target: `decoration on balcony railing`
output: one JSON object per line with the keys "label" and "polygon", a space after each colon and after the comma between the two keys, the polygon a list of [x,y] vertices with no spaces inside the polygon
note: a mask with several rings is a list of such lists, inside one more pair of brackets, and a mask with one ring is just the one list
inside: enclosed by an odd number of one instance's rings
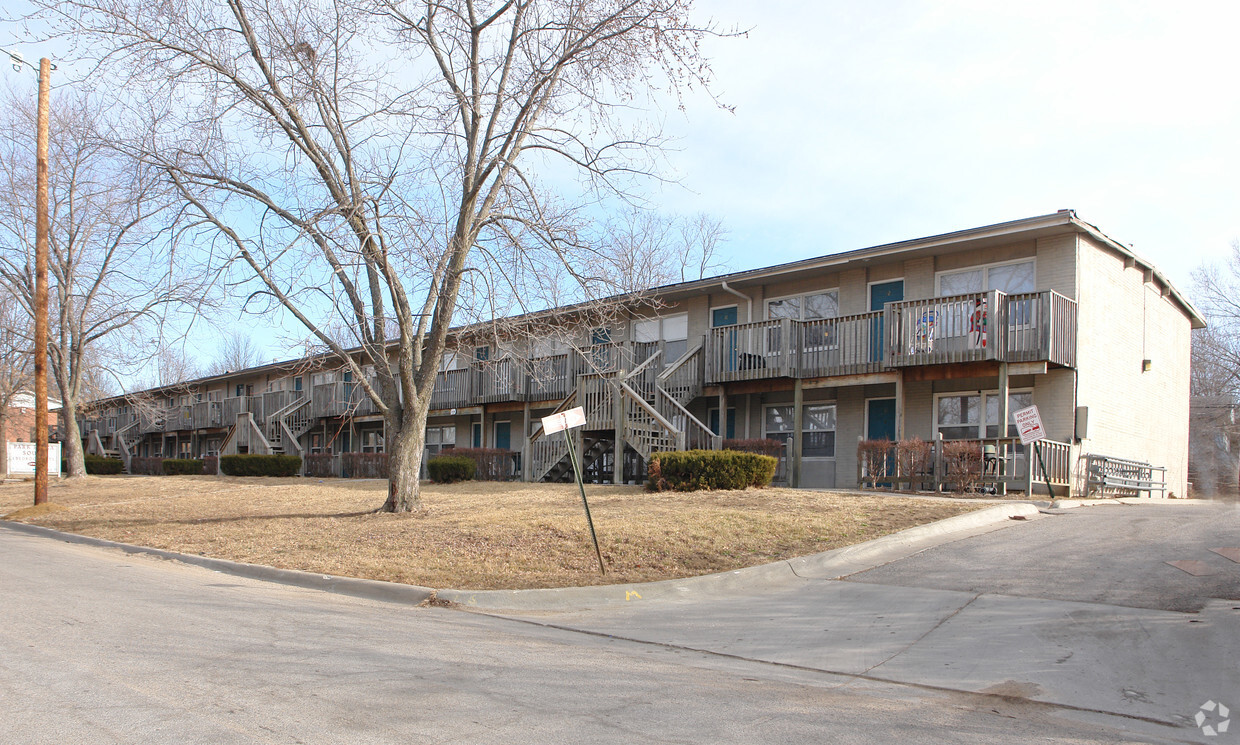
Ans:
{"label": "decoration on balcony railing", "polygon": [[912,342],[910,346],[910,354],[928,353],[933,351],[935,335],[935,310],[927,310],[920,317],[915,324]]}
{"label": "decoration on balcony railing", "polygon": [[972,349],[986,349],[988,337],[987,331],[988,323],[988,301],[986,297],[980,297],[974,301],[974,308],[969,320],[969,338]]}

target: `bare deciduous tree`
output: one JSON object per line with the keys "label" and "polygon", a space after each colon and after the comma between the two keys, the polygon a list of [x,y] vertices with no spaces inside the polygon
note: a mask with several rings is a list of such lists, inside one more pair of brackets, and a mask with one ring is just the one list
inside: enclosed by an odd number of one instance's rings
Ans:
{"label": "bare deciduous tree", "polygon": [[1233,492],[1237,487],[1237,458],[1240,454],[1240,359],[1240,241],[1232,241],[1230,260],[1220,265],[1203,265],[1193,275],[1197,301],[1211,326],[1193,332],[1191,387],[1192,391],[1190,457],[1195,479],[1194,486],[1205,494],[1212,494],[1222,490]]}
{"label": "bare deciduous tree", "polygon": [[[142,341],[161,332],[160,314],[179,301],[200,302],[203,292],[177,276],[176,257],[159,225],[165,201],[160,198],[157,174],[110,149],[98,105],[86,96],[55,96],[51,126],[49,190],[49,369],[62,401],[62,426],[70,478],[85,475],[82,443],[75,414],[91,394],[90,381],[106,382],[105,370],[124,377],[144,361]],[[33,317],[34,229],[33,194],[34,102],[14,94],[7,98],[0,123],[0,281],[17,298],[26,313]]]}
{"label": "bare deciduous tree", "polygon": [[216,359],[211,362],[206,372],[211,375],[220,375],[245,369],[259,364],[260,354],[258,348],[253,342],[249,335],[241,331],[235,330],[225,333],[218,349]]}
{"label": "bare deciduous tree", "polygon": [[[93,48],[112,83],[156,116],[134,154],[167,173],[184,203],[183,231],[197,230],[229,270],[227,282],[246,282],[250,299],[266,298],[302,323],[323,349],[343,361],[387,423],[390,482],[385,511],[420,509],[417,476],[429,403],[441,356],[461,298],[477,290],[496,294],[471,297],[477,315],[552,276],[572,278],[581,299],[603,296],[605,283],[578,270],[592,249],[582,238],[582,210],[548,196],[540,182],[565,183],[573,173],[601,195],[630,188],[633,175],[652,173],[661,138],[639,111],[653,92],[678,98],[681,90],[710,82],[698,42],[712,32],[689,19],[689,0],[478,0],[271,2],[192,0],[80,0],[68,4],[37,0],[48,20]],[[350,354],[339,339],[343,327],[359,351]]]}

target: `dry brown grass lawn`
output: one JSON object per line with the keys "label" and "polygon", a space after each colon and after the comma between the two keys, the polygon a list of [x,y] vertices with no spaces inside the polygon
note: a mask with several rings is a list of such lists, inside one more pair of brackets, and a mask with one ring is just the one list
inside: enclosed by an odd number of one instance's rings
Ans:
{"label": "dry brown grass lawn", "polygon": [[369,481],[180,476],[172,477],[95,476],[51,485],[50,502],[65,509],[11,514],[31,504],[30,483],[0,485],[0,515],[65,531],[128,543],[272,566],[446,588],[507,589],[651,581],[724,571],[841,547],[980,508],[981,504],[887,496],[861,496],[773,488],[760,490],[650,494],[638,487],[586,486],[608,574],[600,578],[576,485],[471,482],[457,485],[423,485],[424,512],[405,516],[372,512],[384,499],[387,482]]}

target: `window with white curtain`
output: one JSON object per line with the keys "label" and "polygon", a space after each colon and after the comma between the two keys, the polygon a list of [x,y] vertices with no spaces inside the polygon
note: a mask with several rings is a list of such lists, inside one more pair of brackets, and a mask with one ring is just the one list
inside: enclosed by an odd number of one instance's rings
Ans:
{"label": "window with white curtain", "polygon": [[981,266],[958,271],[940,273],[938,277],[939,285],[938,295],[942,297],[996,290],[1009,294],[1034,292],[1036,288],[1035,260],[1029,260]]}

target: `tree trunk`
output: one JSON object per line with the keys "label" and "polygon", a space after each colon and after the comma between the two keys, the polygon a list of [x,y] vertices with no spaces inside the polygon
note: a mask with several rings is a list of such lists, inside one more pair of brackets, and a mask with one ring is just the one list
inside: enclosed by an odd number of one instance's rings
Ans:
{"label": "tree trunk", "polygon": [[68,471],[67,476],[71,478],[85,477],[86,473],[83,448],[81,435],[76,417],[73,413],[77,407],[71,407],[67,401],[62,406],[60,417],[64,434],[62,450],[62,455],[67,462]]}
{"label": "tree trunk", "polygon": [[402,427],[394,437],[389,437],[390,443],[388,449],[389,495],[381,511],[388,512],[408,512],[421,510],[419,475],[424,442],[424,431],[417,427]]}

